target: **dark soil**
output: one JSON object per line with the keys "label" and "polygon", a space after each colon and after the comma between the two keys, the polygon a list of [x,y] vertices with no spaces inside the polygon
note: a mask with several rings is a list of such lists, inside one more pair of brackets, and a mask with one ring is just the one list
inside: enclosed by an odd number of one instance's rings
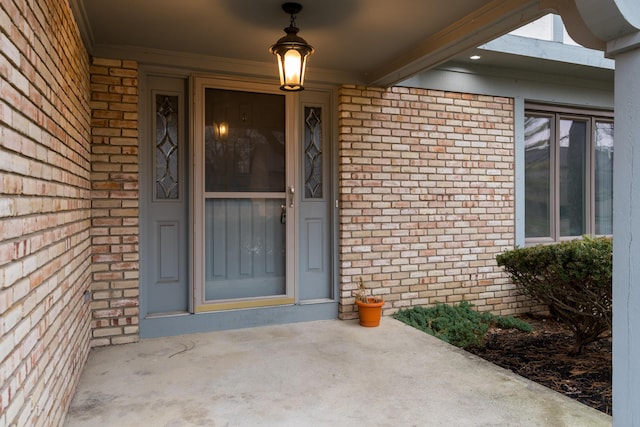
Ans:
{"label": "dark soil", "polygon": [[524,317],[535,329],[528,333],[515,330],[489,329],[484,347],[478,348],[467,348],[466,350],[497,365],[568,396],[607,414],[611,414],[612,406],[612,344],[610,335],[586,346],[582,355],[574,356],[568,355],[574,341],[571,331],[550,317]]}

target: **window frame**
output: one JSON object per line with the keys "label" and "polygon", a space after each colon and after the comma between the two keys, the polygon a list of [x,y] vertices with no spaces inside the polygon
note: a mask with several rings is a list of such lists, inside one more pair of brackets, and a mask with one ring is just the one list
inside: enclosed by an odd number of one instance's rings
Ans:
{"label": "window frame", "polygon": [[[537,237],[526,237],[526,215],[524,216],[525,224],[525,245],[555,243],[579,238],[582,236],[560,236],[560,124],[561,120],[573,120],[587,122],[585,164],[586,169],[584,186],[585,190],[584,211],[585,218],[584,225],[585,229],[583,234],[595,235],[596,226],[595,221],[595,182],[596,176],[595,165],[596,122],[614,123],[614,111],[590,109],[526,102],[525,107],[524,117],[550,118],[550,153],[549,166],[550,170],[549,189],[549,236]],[[525,195],[527,189],[525,184]]]}

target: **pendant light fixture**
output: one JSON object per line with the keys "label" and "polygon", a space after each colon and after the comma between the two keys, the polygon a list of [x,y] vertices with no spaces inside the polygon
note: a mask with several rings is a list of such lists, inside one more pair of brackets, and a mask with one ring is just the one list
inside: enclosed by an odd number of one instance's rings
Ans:
{"label": "pendant light fixture", "polygon": [[300,31],[295,25],[295,15],[301,11],[302,7],[300,4],[287,2],[282,5],[282,9],[290,16],[290,26],[284,29],[286,35],[279,39],[275,44],[270,47],[269,51],[277,57],[280,80],[280,89],[286,91],[299,91],[304,89],[304,82],[308,57],[315,51],[305,40],[296,34]]}

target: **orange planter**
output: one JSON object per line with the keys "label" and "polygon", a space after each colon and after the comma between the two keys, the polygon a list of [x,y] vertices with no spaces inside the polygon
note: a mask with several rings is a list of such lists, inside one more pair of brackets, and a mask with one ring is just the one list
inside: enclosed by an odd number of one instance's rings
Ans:
{"label": "orange planter", "polygon": [[356,301],[357,307],[358,305],[360,324],[361,326],[370,327],[375,327],[379,326],[382,312],[382,306],[384,305],[384,301],[376,302],[374,298],[368,298],[368,302],[366,303],[360,301]]}

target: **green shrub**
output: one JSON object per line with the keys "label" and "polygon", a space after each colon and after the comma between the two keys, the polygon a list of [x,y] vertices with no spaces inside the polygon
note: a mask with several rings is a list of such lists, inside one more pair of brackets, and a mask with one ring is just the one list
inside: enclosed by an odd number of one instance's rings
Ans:
{"label": "green shrub", "polygon": [[493,316],[493,324],[498,327],[502,329],[517,329],[524,332],[530,332],[533,330],[532,326],[528,323],[521,319],[510,316]]}
{"label": "green shrub", "polygon": [[496,324],[503,328],[515,328],[525,331],[531,331],[531,325],[517,318],[495,316],[488,312],[480,313],[472,309],[472,305],[464,301],[457,305],[452,306],[437,302],[434,307],[417,307],[401,310],[393,315],[396,319],[458,347],[465,348],[472,346],[481,346],[489,326]]}
{"label": "green shrub", "polygon": [[542,245],[511,250],[497,256],[497,263],[504,268],[521,292],[532,297],[542,303],[548,305],[550,312],[573,330],[576,342],[570,354],[581,354],[585,345],[597,339],[605,331],[611,328],[612,314],[612,242],[610,238],[585,238],[552,245]]}

